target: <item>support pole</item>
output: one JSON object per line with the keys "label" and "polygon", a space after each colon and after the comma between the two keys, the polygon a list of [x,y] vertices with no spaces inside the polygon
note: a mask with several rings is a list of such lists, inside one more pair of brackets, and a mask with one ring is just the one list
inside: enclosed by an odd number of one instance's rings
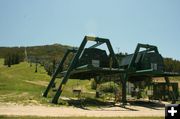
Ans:
{"label": "support pole", "polygon": [[[176,98],[174,94],[172,84],[171,86],[170,81],[168,77],[164,77],[165,80],[168,87],[169,96],[170,96],[172,100],[172,104],[175,104],[176,102]],[[171,89],[171,90],[170,91],[170,89]]]}
{"label": "support pole", "polygon": [[78,62],[80,56],[83,51],[83,49],[84,49],[87,42],[87,37],[85,37],[78,50],[71,63],[63,79],[62,80],[61,84],[59,86],[59,88],[58,88],[56,93],[52,101],[52,103],[57,104],[58,102],[58,100],[62,92],[64,87],[68,80],[71,72],[76,66]]}
{"label": "support pole", "polygon": [[[70,52],[73,52],[72,50],[67,50],[63,58],[61,61],[58,66],[54,73],[53,73],[52,78],[49,84],[48,84],[48,86],[43,94],[43,97],[47,97],[47,95],[51,87],[51,88],[56,78],[56,77],[58,75],[58,73],[62,71],[63,68],[63,65],[68,55]],[[75,51],[74,52],[75,52]]]}
{"label": "support pole", "polygon": [[100,89],[99,85],[100,86],[101,77],[99,76],[98,76],[95,78],[94,79],[96,83],[96,98],[99,98],[100,96],[100,92],[99,87]]}
{"label": "support pole", "polygon": [[37,73],[37,71],[38,63],[36,59],[35,69],[35,73]]}
{"label": "support pole", "polygon": [[127,74],[122,74],[121,78],[122,82],[122,101],[123,105],[126,105],[127,104],[126,93],[126,86],[127,88],[126,83],[128,78]]}

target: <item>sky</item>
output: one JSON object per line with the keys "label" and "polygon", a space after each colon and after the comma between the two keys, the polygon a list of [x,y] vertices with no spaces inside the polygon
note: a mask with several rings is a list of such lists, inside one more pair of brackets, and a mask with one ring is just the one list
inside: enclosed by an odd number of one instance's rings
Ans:
{"label": "sky", "polygon": [[158,46],[159,52],[165,57],[171,57],[180,61],[180,0],[0,0],[0,46],[29,46],[44,45],[58,43],[66,45],[76,46],[78,47],[82,41],[85,35],[91,35],[110,39],[112,45],[115,52],[122,52],[133,53],[136,47],[137,43],[141,43],[150,44]]}

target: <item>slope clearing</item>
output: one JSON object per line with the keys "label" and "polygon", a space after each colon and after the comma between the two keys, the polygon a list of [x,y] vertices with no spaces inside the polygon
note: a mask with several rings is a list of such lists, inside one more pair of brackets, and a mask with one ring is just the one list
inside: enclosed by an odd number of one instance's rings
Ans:
{"label": "slope clearing", "polygon": [[[35,73],[35,63],[31,68],[30,66],[27,62],[23,62],[17,65],[14,65],[9,68],[9,67],[3,65],[3,59],[0,59],[0,102],[11,102],[23,104],[27,104],[31,103],[36,104],[49,104],[50,98],[53,95],[52,92],[49,97],[48,95],[49,98],[44,98],[43,99],[42,94],[50,80],[50,76],[48,76],[46,71],[44,70],[43,66],[38,65],[38,71],[39,72]],[[77,81],[78,83],[84,91],[90,91],[90,81],[69,80],[66,87],[63,92],[62,95],[63,96],[68,96],[72,97],[73,96],[72,92],[72,88],[77,85]]]}

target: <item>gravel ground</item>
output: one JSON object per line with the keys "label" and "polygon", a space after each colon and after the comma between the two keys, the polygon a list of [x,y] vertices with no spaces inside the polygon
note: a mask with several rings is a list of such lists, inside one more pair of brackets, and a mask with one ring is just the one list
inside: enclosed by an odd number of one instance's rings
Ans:
{"label": "gravel ground", "polygon": [[96,108],[91,108],[85,109],[74,107],[54,107],[50,106],[32,105],[25,105],[27,106],[17,104],[7,103],[0,103],[0,115],[13,116],[30,116],[55,117],[77,117],[81,116],[94,117],[153,117],[151,116],[158,117],[164,117],[165,115],[165,108],[163,107],[156,107],[156,108],[137,106],[126,106],[126,108],[118,107],[114,107]]}

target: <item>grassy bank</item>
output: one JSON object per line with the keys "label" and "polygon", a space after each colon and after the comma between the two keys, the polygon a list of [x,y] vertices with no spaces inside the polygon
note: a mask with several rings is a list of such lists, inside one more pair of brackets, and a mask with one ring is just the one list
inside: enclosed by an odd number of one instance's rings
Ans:
{"label": "grassy bank", "polygon": [[[48,76],[46,71],[44,70],[43,66],[38,65],[38,71],[39,72],[35,73],[35,64],[33,64],[30,68],[30,64],[26,62],[22,62],[22,63],[16,65],[12,65],[10,68],[6,66],[3,65],[3,59],[0,59],[0,102],[11,102],[25,104],[33,103],[36,104],[36,103],[41,104],[50,104],[49,102],[54,94],[54,93],[56,93],[51,91],[48,97],[49,98],[44,98],[43,99],[42,94],[50,80],[50,76]],[[91,81],[87,80],[86,81],[74,80],[69,80],[62,94],[62,96],[68,97],[72,97],[74,96],[72,92],[73,88],[77,88],[77,84],[83,91],[84,92],[90,92],[94,91],[90,89],[90,87]],[[94,97],[94,94],[88,93],[90,94],[83,95],[89,97]],[[60,82],[60,79],[56,81]],[[58,82],[57,85],[58,87]]]}

